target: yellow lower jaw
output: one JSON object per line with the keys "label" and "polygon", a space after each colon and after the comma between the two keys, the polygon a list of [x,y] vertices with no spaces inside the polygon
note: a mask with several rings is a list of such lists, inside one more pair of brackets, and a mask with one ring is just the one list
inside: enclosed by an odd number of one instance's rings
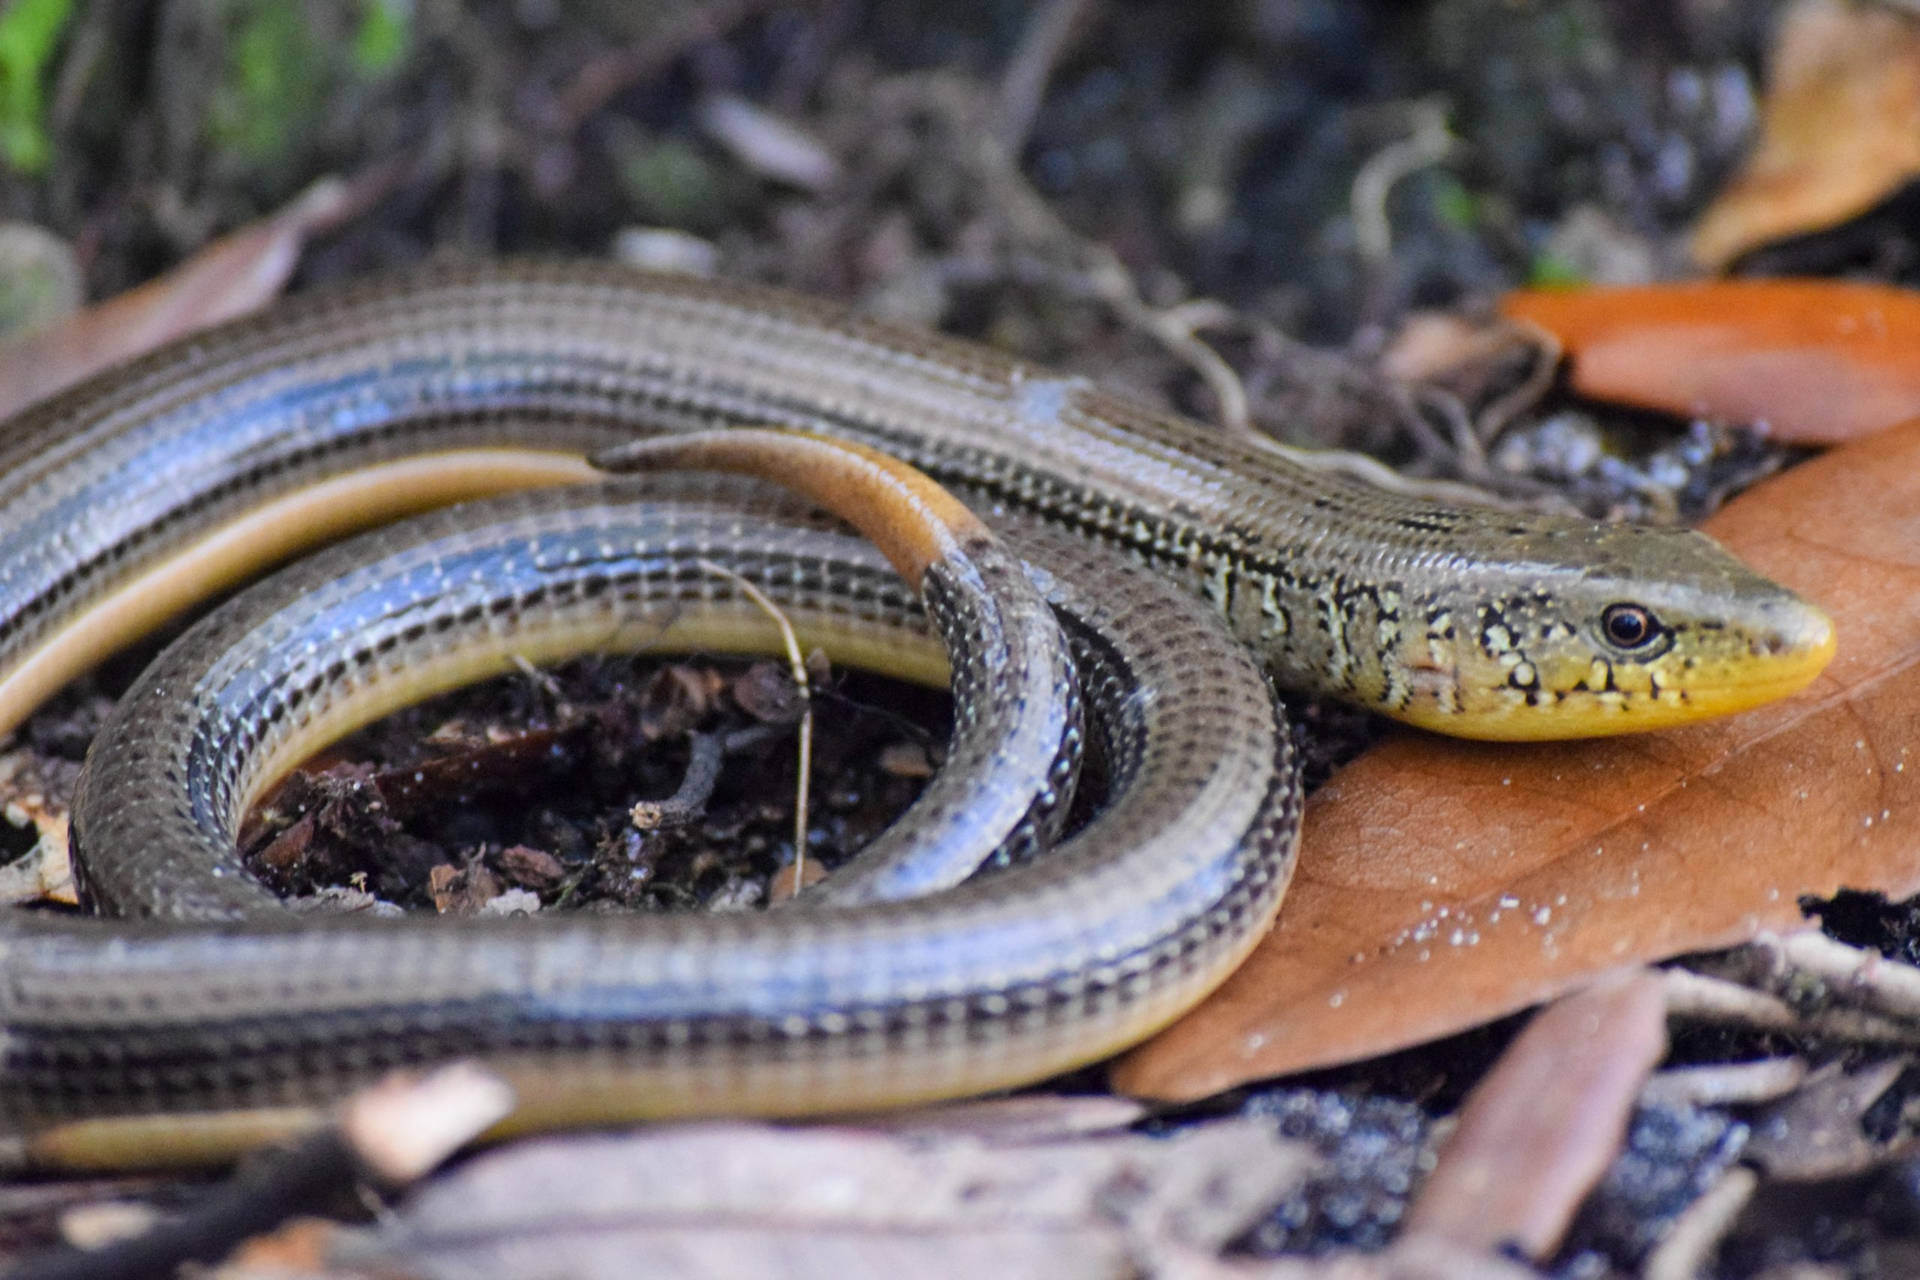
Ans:
{"label": "yellow lower jaw", "polygon": [[1751,709],[1783,699],[1805,688],[1827,667],[1837,648],[1831,631],[1823,644],[1798,654],[1769,656],[1722,668],[1688,686],[1665,688],[1656,694],[1643,690],[1595,693],[1576,689],[1532,705],[1521,691],[1500,690],[1482,706],[1451,710],[1424,699],[1392,715],[1407,723],[1450,736],[1499,741],[1536,741],[1616,735],[1683,726]]}

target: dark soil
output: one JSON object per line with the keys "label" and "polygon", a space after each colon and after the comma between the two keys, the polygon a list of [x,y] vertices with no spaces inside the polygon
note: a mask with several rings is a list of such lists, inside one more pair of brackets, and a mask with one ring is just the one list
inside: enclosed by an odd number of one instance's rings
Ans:
{"label": "dark soil", "polygon": [[[1789,458],[1736,424],[1660,422],[1524,390],[1531,352],[1500,350],[1454,391],[1412,399],[1372,364],[1413,310],[1480,315],[1498,291],[1531,281],[1682,273],[1684,231],[1751,142],[1772,4],[1574,0],[1124,2],[1061,4],[740,0],[661,6],[507,0],[469,4],[177,2],[79,6],[46,72],[44,168],[0,173],[0,216],[46,227],[68,245],[91,297],[126,289],[331,173],[350,178],[365,210],[306,253],[301,287],[447,255],[677,255],[998,344],[1218,421],[1232,393],[1164,325],[1196,297],[1216,300],[1195,331],[1233,367],[1252,424],[1287,441],[1367,450],[1415,476],[1467,481],[1500,498],[1645,519],[1692,520]],[[266,876],[297,894],[337,885],[412,909],[638,909],[759,907],[793,858],[794,702],[782,667],[693,661],[583,661],[551,674],[510,676],[398,715],[338,746],[287,784],[252,825],[248,845]],[[1228,1099],[1325,1151],[1328,1173],[1239,1242],[1242,1255],[1325,1254],[1390,1242],[1444,1115],[1512,1033],[1507,1024],[1408,1053]],[[809,858],[833,866],[909,802],[947,731],[942,696],[836,671],[818,699]],[[1678,1212],[1744,1150],[1758,1109],[1649,1107],[1551,1271],[1570,1278],[1634,1273]],[[1811,1188],[1768,1187],[1715,1260],[1715,1275],[1781,1274],[1798,1262],[1872,1275],[1920,1228],[1920,1163],[1894,1160]],[[1760,265],[1917,276],[1910,218],[1896,205],[1863,225],[1769,253]],[[50,764],[76,758],[124,664],[50,707],[25,733]],[[1911,907],[1853,900],[1809,906],[1844,935],[1913,958]],[[701,738],[721,744],[717,788],[680,824],[636,830],[628,810],[679,790]],[[1364,716],[1298,707],[1318,778],[1369,739]],[[98,1194],[91,1185],[0,1196],[12,1237],[44,1234],[53,1208]],[[1681,1037],[1675,1061],[1730,1061],[1780,1047],[1754,1035],[1700,1032]],[[1443,122],[1451,140],[1370,198],[1364,178]],[[1079,9],[1070,34],[1050,44],[1034,17]],[[1905,1125],[1905,1088],[1881,1106],[1883,1128]],[[801,129],[791,145],[766,118]],[[743,101],[768,116],[727,117]]]}

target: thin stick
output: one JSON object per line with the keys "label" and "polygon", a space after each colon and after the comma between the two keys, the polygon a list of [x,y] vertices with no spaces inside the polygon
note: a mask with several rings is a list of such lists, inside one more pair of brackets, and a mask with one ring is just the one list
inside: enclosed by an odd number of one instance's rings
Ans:
{"label": "thin stick", "polygon": [[1002,77],[999,88],[998,119],[995,131],[1001,145],[1011,154],[1017,154],[1025,144],[1054,68],[1087,24],[1085,20],[1094,9],[1093,0],[1048,0],[1029,22],[1018,49]]}
{"label": "thin stick", "polygon": [[1447,128],[1443,106],[1436,98],[1414,104],[1411,114],[1412,130],[1407,136],[1382,148],[1363,164],[1351,184],[1350,202],[1357,248],[1364,261],[1383,265],[1392,255],[1392,230],[1385,206],[1388,193],[1400,180],[1420,170],[1442,162],[1451,155],[1458,141]]}
{"label": "thin stick", "polygon": [[689,761],[680,784],[672,796],[659,800],[640,800],[630,809],[630,822],[635,829],[647,831],[690,823],[704,810],[713,792],[720,772],[722,756],[727,745],[719,735],[694,732],[688,735],[690,744]]}
{"label": "thin stick", "polygon": [[279,1151],[265,1153],[204,1194],[197,1204],[137,1235],[86,1250],[66,1246],[20,1260],[8,1275],[36,1280],[110,1280],[173,1274],[183,1262],[214,1262],[246,1239],[270,1230],[295,1214],[314,1211],[344,1188],[371,1177],[390,1190],[414,1183],[514,1109],[512,1086],[475,1062],[456,1062],[422,1075],[398,1072],[351,1095],[336,1110],[331,1123]]}
{"label": "thin stick", "polygon": [[703,559],[697,562],[703,571],[731,582],[772,619],[780,632],[790,665],[790,674],[801,696],[803,708],[799,724],[798,761],[795,803],[794,884],[799,885],[804,870],[808,820],[813,712],[811,687],[804,659],[792,624],[775,602],[744,576],[716,562]]}

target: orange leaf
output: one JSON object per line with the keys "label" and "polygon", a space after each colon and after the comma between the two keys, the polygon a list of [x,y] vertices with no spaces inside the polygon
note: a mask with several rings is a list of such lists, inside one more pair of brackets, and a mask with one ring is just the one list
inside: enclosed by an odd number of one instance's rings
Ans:
{"label": "orange leaf", "polygon": [[1153,1098],[1193,1099],[1257,1078],[1372,1056],[1466,1028],[1547,998],[1615,967],[1742,942],[1760,930],[1801,924],[1797,898],[1850,887],[1906,896],[1920,890],[1920,743],[1910,742],[1920,704],[1920,462],[1920,421],[1817,459],[1741,497],[1706,527],[1754,566],[1822,603],[1835,618],[1841,647],[1829,670],[1796,698],[1731,719],[1632,739],[1528,745],[1455,743],[1409,733],[1391,739],[1338,774],[1308,805],[1302,862],[1276,929],[1212,999],[1116,1065],[1120,1091]]}
{"label": "orange leaf", "polygon": [[1516,291],[1502,299],[1503,313],[1553,332],[1570,355],[1573,387],[1588,396],[1679,414],[1758,424],[1774,438],[1795,444],[1832,444],[1884,429],[1920,413],[1920,293],[1884,286],[1813,280],[1750,280],[1571,291]]}
{"label": "orange leaf", "polygon": [[1405,1220],[1407,1232],[1437,1235],[1452,1242],[1489,1251],[1508,1245],[1537,1260],[1554,1252],[1579,1207],[1620,1151],[1634,1104],[1649,1074],[1667,1052],[1666,1007],[1660,977],[1639,969],[1571,994],[1537,1013],[1470,1094]]}
{"label": "orange leaf", "polygon": [[1720,269],[1748,251],[1778,239],[1825,229],[1864,213],[1920,173],[1920,24],[1891,7],[1826,0],[1801,0],[1784,21],[1771,58],[1760,142],[1741,172],[1702,217],[1691,243],[1694,259],[1709,269]]}
{"label": "orange leaf", "polygon": [[55,325],[0,346],[0,419],[107,366],[136,357],[180,335],[246,314],[278,295],[291,275],[308,235],[340,222],[352,204],[347,186],[337,181],[321,181],[280,211],[216,240],[165,275],[65,318]]}

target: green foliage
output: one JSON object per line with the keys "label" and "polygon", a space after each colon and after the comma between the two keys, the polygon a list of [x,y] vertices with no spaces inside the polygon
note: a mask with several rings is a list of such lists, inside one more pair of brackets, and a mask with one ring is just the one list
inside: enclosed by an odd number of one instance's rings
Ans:
{"label": "green foliage", "polygon": [[1548,252],[1541,252],[1534,257],[1529,266],[1527,283],[1530,287],[1554,289],[1571,289],[1581,287],[1588,283],[1585,273],[1571,262],[1564,258]]}
{"label": "green foliage", "polygon": [[229,53],[228,71],[215,102],[212,131],[219,142],[258,162],[274,159],[283,153],[294,130],[318,105],[323,88],[321,63],[297,4],[243,3],[236,6],[236,26]]}
{"label": "green foliage", "polygon": [[1477,198],[1451,174],[1439,172],[1433,175],[1432,186],[1435,212],[1444,223],[1458,230],[1472,232],[1481,223],[1481,212]]}
{"label": "green foliage", "polygon": [[72,13],[72,0],[10,0],[0,7],[0,151],[13,168],[27,173],[43,171],[50,158],[50,144],[44,130],[42,81],[53,50]]}
{"label": "green foliage", "polygon": [[406,54],[412,8],[407,0],[368,0],[353,42],[353,59],[356,69],[366,78],[375,78],[395,68]]}
{"label": "green foliage", "polygon": [[722,182],[706,152],[687,139],[671,135],[659,136],[637,129],[616,131],[612,140],[616,176],[624,193],[647,221],[699,232],[711,231],[724,223],[728,210]]}
{"label": "green foliage", "polygon": [[223,0],[229,26],[228,62],[210,114],[212,135],[221,146],[258,165],[280,162],[324,113],[328,103],[354,86],[380,79],[398,69],[408,52],[412,12],[410,0],[331,0],[325,3],[296,3],[289,0]]}

